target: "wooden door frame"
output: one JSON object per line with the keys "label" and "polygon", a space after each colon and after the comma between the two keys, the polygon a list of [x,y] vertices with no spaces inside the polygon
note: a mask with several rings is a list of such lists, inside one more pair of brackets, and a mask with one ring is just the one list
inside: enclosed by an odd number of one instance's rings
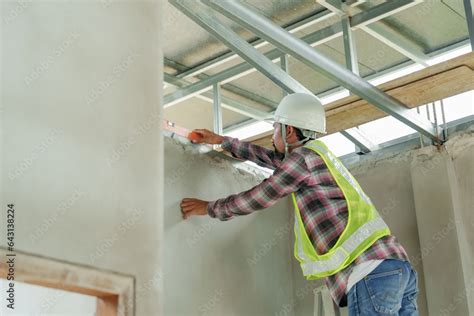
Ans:
{"label": "wooden door frame", "polygon": [[[133,276],[100,269],[94,267],[77,264],[72,263],[15,250],[14,280],[16,281],[83,294],[89,295],[97,297],[97,316],[133,316],[135,312],[135,279]],[[11,253],[5,247],[0,247],[0,278],[7,279],[8,267],[6,261],[6,253]]]}

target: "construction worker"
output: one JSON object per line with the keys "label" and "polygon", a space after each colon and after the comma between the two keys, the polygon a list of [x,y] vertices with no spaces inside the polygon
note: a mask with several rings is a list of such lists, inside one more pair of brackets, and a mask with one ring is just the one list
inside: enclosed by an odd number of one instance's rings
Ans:
{"label": "construction worker", "polygon": [[393,235],[367,195],[363,191],[357,182],[334,154],[320,141],[315,139],[318,133],[325,133],[325,115],[323,106],[315,96],[296,92],[283,98],[274,114],[273,124],[274,132],[272,140],[275,151],[234,138],[217,135],[206,129],[193,130],[201,136],[195,143],[218,144],[235,157],[252,161],[262,166],[275,169],[273,175],[249,190],[213,201],[205,201],[193,198],[184,198],[180,205],[184,220],[193,215],[207,215],[224,221],[262,209],[270,207],[281,198],[291,194],[295,212],[295,244],[294,255],[300,263],[304,276],[309,280],[323,278],[335,303],[340,307],[348,306],[349,315],[418,315],[416,299],[418,292],[416,271],[412,268],[405,250]]}

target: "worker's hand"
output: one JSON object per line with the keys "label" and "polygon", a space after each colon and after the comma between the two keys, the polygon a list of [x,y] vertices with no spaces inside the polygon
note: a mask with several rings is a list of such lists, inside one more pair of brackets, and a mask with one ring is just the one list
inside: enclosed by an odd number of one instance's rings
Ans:
{"label": "worker's hand", "polygon": [[192,140],[193,143],[197,143],[202,144],[200,143],[211,144],[221,144],[223,140],[223,136],[216,134],[209,130],[205,129],[195,129],[191,132],[198,134],[202,137],[200,137]]}
{"label": "worker's hand", "polygon": [[181,202],[180,206],[183,218],[183,219],[187,219],[189,217],[193,215],[208,215],[207,211],[207,207],[209,202],[193,198],[184,198]]}

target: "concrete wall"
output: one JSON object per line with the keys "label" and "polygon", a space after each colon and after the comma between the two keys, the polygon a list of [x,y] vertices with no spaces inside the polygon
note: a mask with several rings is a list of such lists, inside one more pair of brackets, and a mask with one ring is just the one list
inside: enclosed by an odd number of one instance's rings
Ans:
{"label": "concrete wall", "polygon": [[414,201],[413,184],[410,177],[411,172],[410,165],[411,157],[410,153],[401,153],[387,159],[378,160],[376,159],[366,161],[358,165],[351,167],[351,170],[361,185],[370,197],[389,226],[392,232],[398,239],[407,252],[419,276],[419,284],[420,292],[418,303],[420,311],[420,315],[427,315],[424,281],[423,267],[420,260],[417,256],[420,252],[420,244],[418,236],[418,227]]}
{"label": "concrete wall", "polygon": [[207,217],[192,217],[185,222],[181,217],[179,204],[182,198],[193,197],[208,200],[213,200],[249,189],[263,180],[263,176],[235,169],[235,162],[206,154],[199,153],[198,147],[183,146],[173,140],[165,140],[165,252],[164,275],[165,299],[165,315],[274,315],[280,311],[281,305],[289,303],[292,295],[291,263],[289,259],[292,249],[289,236],[292,230],[290,211],[287,199],[283,199],[268,209],[246,216],[237,217],[225,222]]}
{"label": "concrete wall", "polygon": [[474,286],[472,257],[474,248],[472,213],[474,205],[472,195],[474,191],[473,180],[474,144],[472,132],[455,137],[438,152],[433,148],[426,148],[417,152],[411,165],[416,211],[418,222],[420,243],[422,247],[421,254],[425,277],[427,300],[430,315],[473,315],[472,297]]}
{"label": "concrete wall", "polygon": [[[161,1],[2,1],[1,129],[1,206],[4,211],[8,202],[16,205],[16,248],[31,253],[134,275],[136,279],[138,307],[136,315],[150,315],[160,313],[162,297],[159,285],[161,276],[162,192],[163,171],[160,100],[162,83],[160,13]],[[5,214],[2,210],[0,236],[6,236]],[[0,245],[6,246],[6,239],[1,237]]]}
{"label": "concrete wall", "polygon": [[[398,239],[405,248],[410,257],[414,257],[420,250],[420,245],[418,237],[418,231],[410,171],[410,155],[407,153],[402,153],[389,158],[367,157],[360,163],[349,166],[351,171],[364,190],[370,197],[388,224],[392,232]],[[299,300],[300,304],[295,304],[295,315],[310,315],[313,310],[314,298],[313,293],[308,290],[308,282],[303,279],[301,275],[301,270],[298,266],[294,274],[295,283],[294,288],[300,291],[296,296]],[[422,264],[417,264],[415,269],[419,272],[421,293],[419,300],[420,312],[421,315],[426,315],[426,301],[424,293],[424,286],[422,268]],[[314,287],[320,286],[324,283],[314,281]],[[346,309],[343,309],[342,314],[348,313]]]}
{"label": "concrete wall", "polygon": [[[463,299],[464,295],[466,295],[471,314],[474,314],[474,211],[473,213],[474,205],[474,147],[472,144],[472,139],[466,135],[458,142],[453,146],[459,145],[459,149],[447,147],[453,154],[453,164],[455,176],[454,180],[457,185],[457,191],[458,201],[457,206],[459,210],[457,217],[461,227],[460,231],[461,243],[463,250],[462,263],[465,281],[465,289],[461,291],[460,295],[455,298],[452,303]],[[465,239],[461,238],[464,233]],[[450,306],[448,304],[448,311]]]}
{"label": "concrete wall", "polygon": [[[292,255],[292,206],[289,199],[283,199],[269,210],[223,222],[205,217],[182,222],[179,211],[179,201],[186,196],[211,200],[246,190],[261,181],[262,177],[234,170],[230,162],[198,153],[197,149],[168,140],[166,144],[165,219],[165,285],[166,315],[192,315],[196,314],[217,315],[312,315],[314,307],[314,289],[323,286],[322,282],[304,280],[299,265]],[[350,165],[351,171],[371,198],[409,255],[418,275],[420,292],[418,302],[420,315],[469,315],[468,302],[462,293],[472,296],[472,267],[473,231],[472,209],[474,140],[472,131],[454,137],[439,151],[434,147],[391,153],[387,150],[365,157],[358,163]],[[449,218],[459,217],[460,227],[451,228]],[[248,265],[248,258],[259,252],[257,264]],[[342,309],[341,314],[346,315],[348,310]]]}
{"label": "concrete wall", "polygon": [[[434,147],[391,153],[385,150],[363,157],[360,162],[348,165],[351,171],[373,201],[393,232],[405,248],[419,276],[420,295],[418,301],[420,315],[474,315],[474,311],[470,305],[474,300],[474,268],[472,259],[474,252],[474,217],[472,211],[474,207],[473,195],[474,189],[474,132],[473,128],[452,137],[439,151]],[[311,289],[320,286],[320,281],[311,283],[303,279],[294,259],[293,277],[294,283],[294,315],[312,315],[314,303],[314,296]],[[340,314],[347,315],[347,309],[342,309]]]}

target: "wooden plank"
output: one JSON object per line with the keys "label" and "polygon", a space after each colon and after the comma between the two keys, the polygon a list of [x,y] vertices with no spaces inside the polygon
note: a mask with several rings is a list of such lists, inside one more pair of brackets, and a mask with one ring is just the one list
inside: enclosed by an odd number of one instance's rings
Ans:
{"label": "wooden plank", "polygon": [[[381,91],[386,91],[433,76],[453,69],[464,65],[468,67],[472,70],[474,70],[474,52],[469,53],[432,66],[426,68],[421,70],[399,78],[393,80],[377,86]],[[326,109],[328,110],[349,104],[362,99],[362,98],[356,95],[352,95],[345,98],[336,101],[326,105]]]}
{"label": "wooden plank", "polygon": [[[377,87],[400,101],[410,108],[429,103],[468,91],[474,90],[474,52],[466,54],[383,84]],[[330,134],[344,130],[387,116],[387,114],[371,104],[357,96],[352,95],[329,104],[325,106],[326,110],[327,128],[328,134]],[[256,138],[253,143],[272,149],[271,140],[271,134]]]}

